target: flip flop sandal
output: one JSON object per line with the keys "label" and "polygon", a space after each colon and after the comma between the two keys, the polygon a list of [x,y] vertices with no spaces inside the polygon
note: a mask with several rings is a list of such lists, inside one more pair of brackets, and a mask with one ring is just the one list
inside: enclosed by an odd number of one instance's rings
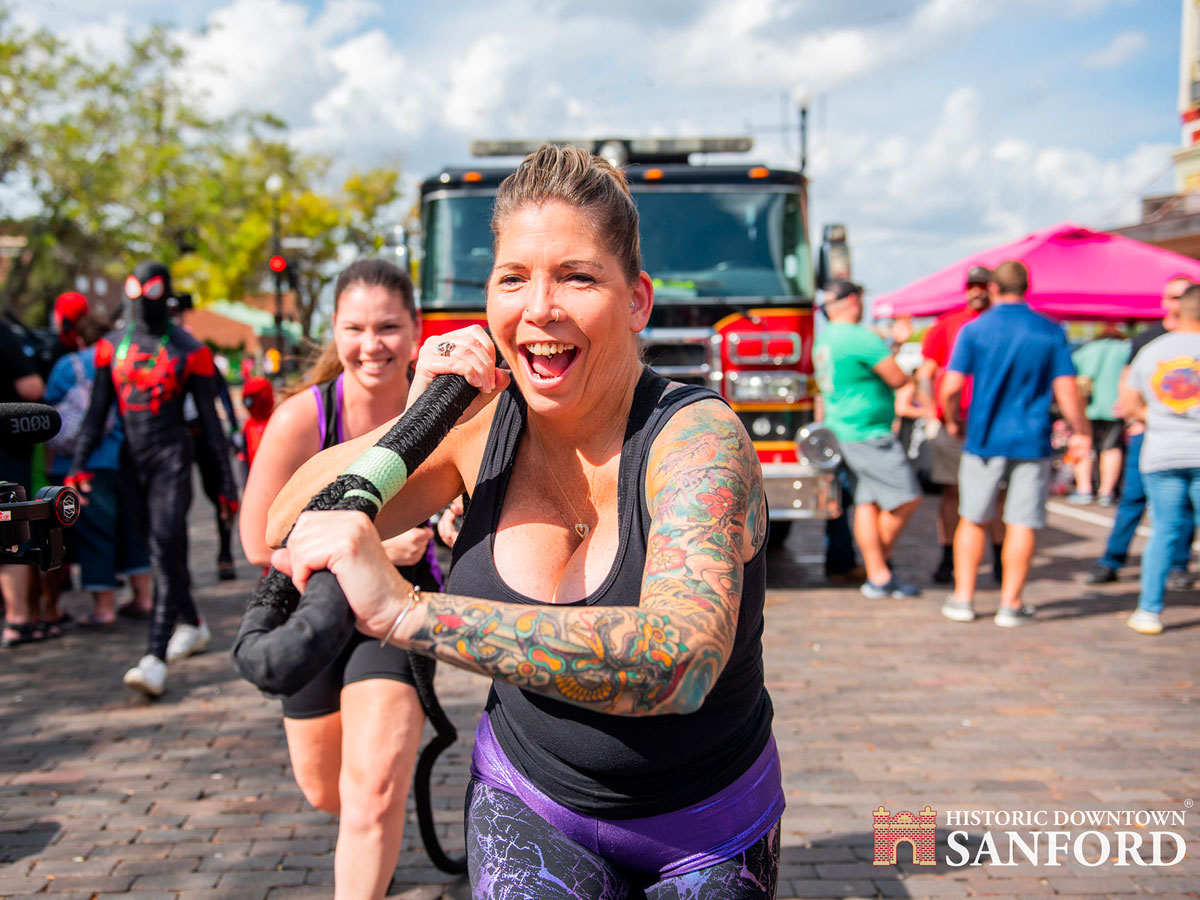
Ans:
{"label": "flip flop sandal", "polygon": [[61,638],[64,634],[63,629],[56,624],[51,624],[40,620],[37,624],[42,631],[43,635],[43,639],[47,640]]}
{"label": "flip flop sandal", "polygon": [[0,636],[0,648],[8,649],[22,644],[40,642],[46,639],[40,623],[34,622],[17,625],[13,624],[4,627],[16,632],[16,637]]}

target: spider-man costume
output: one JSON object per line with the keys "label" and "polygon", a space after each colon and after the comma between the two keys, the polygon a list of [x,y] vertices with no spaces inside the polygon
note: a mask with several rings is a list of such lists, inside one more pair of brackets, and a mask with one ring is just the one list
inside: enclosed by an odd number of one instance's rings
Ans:
{"label": "spider-man costume", "polygon": [[85,463],[102,436],[106,416],[114,400],[123,419],[124,433],[122,476],[133,481],[136,508],[148,543],[154,587],[154,611],[150,625],[149,654],[165,661],[167,645],[177,620],[198,626],[199,618],[190,593],[186,518],[191,499],[192,443],[184,417],[184,397],[190,392],[199,411],[202,436],[221,462],[221,505],[228,517],[236,510],[236,491],[215,406],[214,361],[210,350],[182,329],[170,325],[167,302],[171,294],[169,270],[158,262],[140,263],[126,281],[125,293],[132,303],[132,322],[127,328],[111,332],[95,346],[96,375],[89,408],[76,447],[69,484],[88,480]]}

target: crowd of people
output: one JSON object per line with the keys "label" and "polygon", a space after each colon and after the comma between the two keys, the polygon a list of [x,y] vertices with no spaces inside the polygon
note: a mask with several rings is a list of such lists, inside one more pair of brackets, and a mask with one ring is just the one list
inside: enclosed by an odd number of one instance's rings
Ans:
{"label": "crowd of people", "polygon": [[[302,592],[312,572],[331,570],[355,613],[358,636],[281,707],[294,777],[311,805],[339,816],[334,896],[382,898],[395,869],[424,714],[411,671],[411,652],[471,671],[493,682],[476,731],[466,805],[468,864],[476,896],[559,896],[569,882],[581,897],[774,897],[784,796],[762,656],[769,523],[759,458],[736,413],[712,390],[669,382],[641,364],[637,337],[653,310],[654,284],[641,265],[637,211],[621,171],[579,149],[547,146],[528,157],[500,187],[492,219],[495,263],[486,288],[488,330],[474,325],[419,343],[421,320],[409,275],[383,260],[355,261],[337,278],[331,343],[277,408],[270,381],[247,378],[238,415],[210,351],[172,318],[170,271],[143,262],[127,278],[128,320],[113,328],[71,293],[54,306],[62,354],[45,380],[0,338],[0,400],[43,400],[63,410],[64,437],[50,449],[49,476],[79,488],[87,510],[68,538],[93,610],[74,625],[107,630],[122,614],[148,620],[148,649],[123,680],[151,698],[164,693],[168,666],[208,647],[213,637],[192,596],[186,541],[194,462],[217,515],[219,578],[237,577],[231,537],[239,502],[228,434],[244,429],[245,482],[237,531],[248,562],[284,571]],[[837,565],[861,553],[864,597],[904,601],[922,593],[892,555],[924,492],[894,425],[898,411],[925,418],[938,500],[939,560],[931,581],[954,586],[939,607],[948,620],[975,620],[978,573],[988,549],[1000,596],[995,625],[1016,628],[1037,617],[1023,596],[1051,489],[1055,417],[1070,426],[1066,458],[1077,470],[1072,502],[1117,505],[1112,540],[1088,580],[1113,581],[1148,501],[1154,519],[1131,629],[1159,633],[1165,590],[1182,585],[1200,505],[1200,287],[1177,279],[1165,286],[1163,323],[1127,342],[1112,327],[1072,354],[1062,327],[1027,306],[1031,272],[1016,259],[966,272],[963,307],[928,328],[914,375],[896,363],[896,345],[863,324],[863,287],[835,281],[818,304],[827,321],[813,346],[820,416],[840,440],[848,506]],[[301,512],[308,500],[374,443],[436,376],[457,373],[481,392],[452,431],[372,521],[360,512]],[[63,579],[52,575],[35,591],[29,567],[0,567],[7,647],[45,639],[67,622],[57,605]],[[0,477],[30,484],[30,457],[0,446]],[[445,578],[433,553],[435,528],[453,552]],[[120,608],[113,593],[123,577],[134,597]]]}
{"label": "crowd of people", "polygon": [[[1200,352],[1188,291],[1200,291],[1185,278],[1170,279],[1163,292],[1164,319],[1126,341],[1116,324],[1106,323],[1095,338],[1071,352],[1062,326],[1030,309],[1026,301],[1031,275],[1019,260],[1009,260],[991,270],[975,265],[966,272],[963,307],[940,317],[923,335],[922,360],[911,381],[894,360],[897,347],[863,324],[862,287],[847,281],[834,282],[819,305],[828,322],[815,342],[814,363],[820,395],[818,413],[839,439],[844,468],[851,479],[854,532],[863,561],[862,593],[869,598],[914,596],[919,589],[896,578],[888,553],[920,497],[910,457],[893,436],[896,416],[922,416],[931,453],[930,481],[941,489],[936,532],[943,554],[930,580],[954,586],[940,607],[945,618],[961,622],[974,621],[977,574],[991,537],[993,576],[1001,594],[994,624],[1011,628],[1034,621],[1037,613],[1022,599],[1040,528],[1044,527],[1055,462],[1075,477],[1069,503],[1118,507],[1107,549],[1085,580],[1093,584],[1115,581],[1150,498],[1153,534],[1143,557],[1141,597],[1127,624],[1140,634],[1160,634],[1163,590],[1188,590],[1194,583],[1188,570],[1196,513],[1193,483],[1200,445]],[[1069,434],[1061,461],[1056,460],[1052,435],[1057,418]],[[1153,483],[1162,495],[1156,508],[1146,484]],[[1144,440],[1155,450],[1148,458],[1143,451]]]}
{"label": "crowd of people", "polygon": [[[230,433],[240,427],[223,376],[215,366],[212,353],[179,324],[168,268],[152,261],[139,265],[124,282],[128,311],[117,327],[76,291],[56,297],[51,320],[58,342],[40,374],[8,327],[0,333],[5,343],[4,398],[46,402],[58,411],[63,425],[37,458],[45,472],[35,473],[32,448],[4,448],[2,478],[22,485],[28,496],[35,479],[76,487],[84,508],[75,527],[63,531],[68,563],[78,566],[80,588],[92,594],[92,610],[77,618],[59,609],[60,596],[68,581],[68,567],[39,574],[30,566],[4,566],[0,579],[5,605],[4,647],[59,637],[66,627],[104,631],[113,629],[120,617],[149,622],[148,652],[124,676],[125,683],[153,697],[163,693],[167,663],[206,649],[212,638],[192,599],[187,557],[187,518],[191,502],[193,460],[198,461],[205,490],[220,512],[219,578],[236,579],[229,528],[237,503],[228,439],[214,404],[222,397]],[[132,588],[129,601],[118,607],[115,592],[124,581]]]}

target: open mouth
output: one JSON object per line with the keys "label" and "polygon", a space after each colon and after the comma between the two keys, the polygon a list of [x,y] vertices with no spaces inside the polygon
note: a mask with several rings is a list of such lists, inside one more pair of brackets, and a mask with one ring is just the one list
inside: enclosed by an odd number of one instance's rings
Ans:
{"label": "open mouth", "polygon": [[573,344],[557,342],[533,342],[519,346],[519,352],[531,374],[537,379],[548,381],[560,378],[568,370],[578,354],[578,350]]}
{"label": "open mouth", "polygon": [[371,375],[378,375],[385,371],[394,361],[394,357],[390,357],[382,360],[369,360],[359,359],[359,368],[366,374]]}

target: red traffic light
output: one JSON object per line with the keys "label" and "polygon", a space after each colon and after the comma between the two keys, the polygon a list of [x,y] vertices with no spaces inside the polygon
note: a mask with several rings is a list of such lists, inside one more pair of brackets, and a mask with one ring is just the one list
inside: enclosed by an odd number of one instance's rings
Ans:
{"label": "red traffic light", "polygon": [[288,264],[286,258],[280,255],[273,255],[269,261],[269,266],[272,271],[276,273],[282,273],[287,270]]}

